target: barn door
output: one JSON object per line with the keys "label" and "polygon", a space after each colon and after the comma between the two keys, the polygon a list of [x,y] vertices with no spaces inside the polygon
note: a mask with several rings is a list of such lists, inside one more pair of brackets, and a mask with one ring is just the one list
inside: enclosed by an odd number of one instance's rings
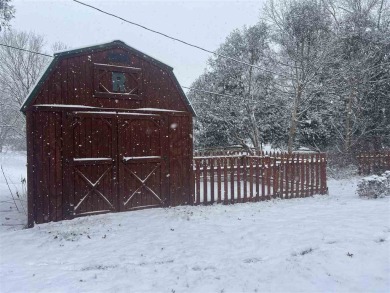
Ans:
{"label": "barn door", "polygon": [[151,115],[136,114],[132,115],[125,115],[118,120],[118,138],[119,172],[120,204],[121,210],[129,210],[148,207],[159,206],[163,206],[167,204],[167,177],[166,173],[167,149],[167,135],[164,130],[165,123],[159,115]]}
{"label": "barn door", "polygon": [[67,181],[68,194],[69,198],[67,200],[70,206],[69,211],[73,216],[77,216],[118,210],[116,171],[116,160],[117,156],[116,137],[117,122],[113,117],[79,112],[69,113],[67,128],[67,139],[72,142],[66,156],[67,170],[64,176]]}

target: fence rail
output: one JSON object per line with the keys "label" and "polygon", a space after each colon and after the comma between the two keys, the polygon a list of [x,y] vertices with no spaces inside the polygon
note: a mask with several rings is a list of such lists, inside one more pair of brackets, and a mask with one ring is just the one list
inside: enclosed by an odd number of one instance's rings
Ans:
{"label": "fence rail", "polygon": [[359,175],[365,175],[369,174],[382,172],[388,170],[390,170],[390,150],[385,150],[387,151],[361,153],[356,157],[358,162],[358,169]]}
{"label": "fence rail", "polygon": [[227,149],[229,150],[200,150],[194,151],[194,156],[197,157],[206,157],[215,156],[234,156],[253,155],[257,155],[261,156],[263,153],[262,151],[254,150],[249,151],[247,150],[242,150],[244,149],[239,150],[235,149],[231,150]]}
{"label": "fence rail", "polygon": [[236,154],[228,156],[202,156],[194,157],[194,173],[195,191],[193,201],[194,204],[203,204],[249,202],[265,200],[273,198],[284,198],[282,199],[310,196],[316,194],[323,194],[327,193],[326,179],[326,158],[325,154],[285,154],[284,153],[265,153],[261,156]]}

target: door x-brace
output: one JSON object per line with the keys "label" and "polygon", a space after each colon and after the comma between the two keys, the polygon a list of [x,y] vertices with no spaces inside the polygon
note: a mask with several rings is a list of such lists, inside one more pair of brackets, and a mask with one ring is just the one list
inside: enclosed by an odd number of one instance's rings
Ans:
{"label": "door x-brace", "polygon": [[108,172],[112,169],[112,167],[108,167],[95,183],[91,182],[80,170],[76,169],[76,171],[80,176],[87,184],[91,189],[84,196],[76,206],[73,211],[76,211],[88,196],[89,195],[94,192],[100,196],[113,210],[114,208],[114,207],[110,201],[97,189],[98,185],[103,181],[103,179]]}
{"label": "door x-brace", "polygon": [[125,165],[125,167],[130,173],[133,176],[141,183],[141,186],[136,189],[125,202],[124,205],[126,206],[138,192],[140,190],[143,188],[144,188],[148,191],[149,191],[163,206],[164,202],[151,188],[146,185],[146,182],[151,176],[154,172],[160,165],[160,163],[158,163],[154,169],[143,179],[142,179],[138,176]]}

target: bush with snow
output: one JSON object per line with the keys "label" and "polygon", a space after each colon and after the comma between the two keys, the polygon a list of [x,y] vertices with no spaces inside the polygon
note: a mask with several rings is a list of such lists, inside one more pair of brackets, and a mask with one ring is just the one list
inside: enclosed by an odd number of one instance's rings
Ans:
{"label": "bush with snow", "polygon": [[386,171],[386,172],[379,176],[378,175],[374,175],[366,177],[360,180],[357,187],[357,192],[359,196],[363,197],[372,198],[376,198],[386,196],[390,196],[390,171]]}

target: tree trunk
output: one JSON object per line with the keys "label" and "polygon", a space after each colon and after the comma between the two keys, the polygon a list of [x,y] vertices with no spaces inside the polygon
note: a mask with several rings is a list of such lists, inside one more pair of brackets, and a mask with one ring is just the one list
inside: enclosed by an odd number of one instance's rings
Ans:
{"label": "tree trunk", "polygon": [[351,115],[352,107],[353,91],[348,97],[346,108],[346,115],[345,134],[344,150],[346,154],[350,152],[351,140]]}
{"label": "tree trunk", "polygon": [[[248,96],[248,100],[247,107],[248,115],[250,116],[251,126],[251,127],[253,131],[253,144],[256,151],[260,151],[261,149],[260,137],[259,132],[256,121],[255,114],[253,108],[253,96],[251,95],[252,85],[253,67],[251,66],[249,69],[249,75]],[[253,54],[251,58],[251,64],[253,65],[254,64],[253,59]],[[248,102],[251,101],[252,103]]]}
{"label": "tree trunk", "polygon": [[297,92],[294,101],[294,105],[292,111],[290,126],[289,134],[288,147],[288,153],[292,153],[296,133],[297,123],[297,115],[299,102],[302,94],[302,89],[301,85],[298,85]]}
{"label": "tree trunk", "polygon": [[256,121],[255,116],[253,111],[251,111],[250,116],[251,124],[253,132],[253,144],[256,151],[262,150],[261,149],[260,137]]}

